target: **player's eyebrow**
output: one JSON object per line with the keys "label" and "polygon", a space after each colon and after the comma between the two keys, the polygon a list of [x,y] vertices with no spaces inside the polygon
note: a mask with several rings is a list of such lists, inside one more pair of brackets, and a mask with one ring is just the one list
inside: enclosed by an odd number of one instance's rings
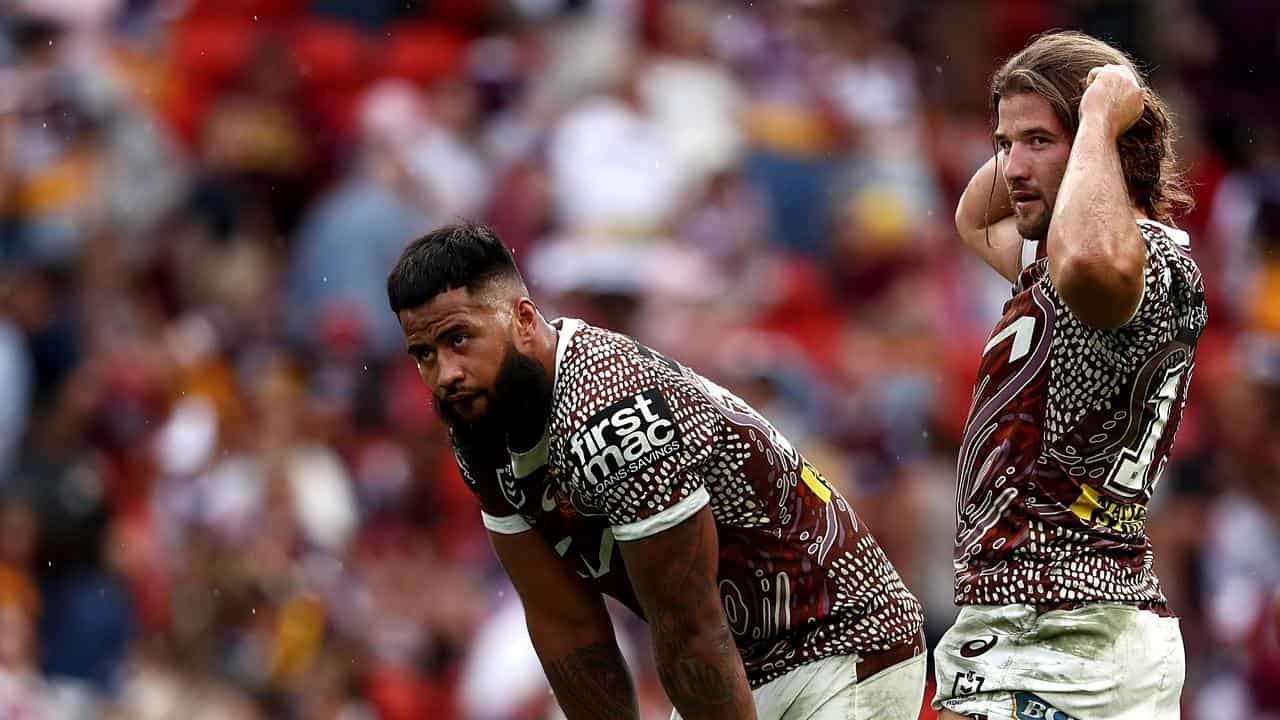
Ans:
{"label": "player's eyebrow", "polygon": [[1019,134],[1020,136],[1025,137],[1039,135],[1045,135],[1053,137],[1058,134],[1045,127],[1041,126],[1033,126],[1022,130]]}
{"label": "player's eyebrow", "polygon": [[435,333],[434,336],[435,342],[438,343],[441,339],[449,336],[459,331],[466,330],[466,324],[461,321],[453,321],[441,330]]}
{"label": "player's eyebrow", "polygon": [[426,351],[430,349],[442,339],[451,335],[456,332],[466,330],[466,325],[463,321],[455,320],[446,325],[442,330],[432,333],[426,333],[432,338],[430,341],[420,340],[414,342],[408,345],[407,350],[408,354],[416,358]]}
{"label": "player's eyebrow", "polygon": [[[1023,138],[1040,135],[1052,137],[1057,137],[1058,134],[1043,126],[1032,126],[1022,129],[1014,134],[1016,137]],[[1009,134],[997,131],[993,135],[993,140],[997,143],[1010,139]]]}

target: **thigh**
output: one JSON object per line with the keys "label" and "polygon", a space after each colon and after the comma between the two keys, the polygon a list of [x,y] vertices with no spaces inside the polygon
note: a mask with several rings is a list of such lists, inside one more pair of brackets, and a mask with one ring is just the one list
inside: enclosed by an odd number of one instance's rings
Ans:
{"label": "thigh", "polygon": [[856,681],[853,658],[842,658],[832,672],[816,672],[803,692],[783,715],[781,720],[916,720],[920,712],[925,686],[926,658],[920,655],[891,666],[865,681]]}
{"label": "thigh", "polygon": [[757,704],[760,720],[850,720],[854,717],[853,713],[855,690],[857,686],[856,667],[856,657],[846,655],[829,657],[799,668],[794,674],[792,685],[784,695],[757,697]]}
{"label": "thigh", "polygon": [[1109,709],[1107,717],[1116,720],[1144,720],[1148,718],[1175,720],[1180,716],[1180,702],[1185,673],[1185,659],[1179,623],[1176,618],[1159,617],[1149,613],[1141,613],[1133,631],[1125,638],[1119,659],[1124,671],[1123,691],[1114,707]]}
{"label": "thigh", "polygon": [[854,690],[854,711],[848,720],[916,720],[919,716],[925,689],[926,656],[920,655],[887,668],[874,676],[857,684]]}
{"label": "thigh", "polygon": [[[856,680],[856,658],[849,656],[833,656],[804,665],[753,690],[753,698],[758,720],[808,720],[831,717],[846,720],[851,717],[852,695]],[[678,711],[673,710],[670,720],[683,720]]]}
{"label": "thigh", "polygon": [[1054,611],[1038,615],[1023,606],[999,608],[966,608],[935,651],[938,691],[933,703],[935,709],[952,711],[962,718],[974,716],[997,720],[1045,717],[1098,720],[1138,720],[1176,718],[1183,671],[1183,658],[1177,621],[1131,607],[1099,604],[1068,611]]}
{"label": "thigh", "polygon": [[1097,709],[1112,702],[1119,684],[1113,656],[1116,642],[1128,615],[1099,617],[1097,612],[1054,612],[1039,614],[1028,605],[966,607],[935,650],[937,693],[932,703],[935,709],[948,709],[960,715],[1006,719],[1056,710],[1058,714],[1070,715],[1062,700],[1069,700],[1073,709],[1093,718]]}

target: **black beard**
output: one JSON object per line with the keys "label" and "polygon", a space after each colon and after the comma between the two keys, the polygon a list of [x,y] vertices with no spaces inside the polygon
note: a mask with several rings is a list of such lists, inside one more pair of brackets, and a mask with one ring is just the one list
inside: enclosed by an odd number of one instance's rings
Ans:
{"label": "black beard", "polygon": [[[526,452],[539,442],[549,418],[553,386],[553,380],[536,358],[520,352],[509,342],[493,388],[488,394],[488,405],[484,414],[474,419],[466,419],[460,416],[450,403],[437,398],[432,402],[439,416],[451,429],[456,443],[461,447],[495,451],[509,449]],[[506,448],[497,448],[500,443]]]}

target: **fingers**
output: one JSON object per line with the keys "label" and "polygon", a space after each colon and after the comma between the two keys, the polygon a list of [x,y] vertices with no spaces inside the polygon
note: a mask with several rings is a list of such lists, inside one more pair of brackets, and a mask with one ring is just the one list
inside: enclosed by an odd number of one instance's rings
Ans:
{"label": "fingers", "polygon": [[1135,72],[1126,65],[1108,64],[1106,65],[1098,66],[1091,69],[1084,83],[1084,87],[1089,87],[1103,73],[1110,75],[1116,76],[1123,81],[1127,81],[1135,86],[1141,87]]}
{"label": "fingers", "polygon": [[1084,80],[1084,90],[1080,103],[1081,114],[1103,118],[1117,136],[1133,125],[1142,116],[1144,105],[1144,91],[1135,71],[1126,65],[1108,64],[1092,68]]}

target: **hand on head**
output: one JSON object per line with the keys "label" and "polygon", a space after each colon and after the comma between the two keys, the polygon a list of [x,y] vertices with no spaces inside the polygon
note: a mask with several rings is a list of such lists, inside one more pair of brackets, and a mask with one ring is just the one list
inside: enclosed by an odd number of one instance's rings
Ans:
{"label": "hand on head", "polygon": [[1082,124],[1089,117],[1102,119],[1113,134],[1118,137],[1135,124],[1144,113],[1146,92],[1132,69],[1124,65],[1108,64],[1092,68],[1085,81],[1086,90],[1080,101],[1080,116]]}

